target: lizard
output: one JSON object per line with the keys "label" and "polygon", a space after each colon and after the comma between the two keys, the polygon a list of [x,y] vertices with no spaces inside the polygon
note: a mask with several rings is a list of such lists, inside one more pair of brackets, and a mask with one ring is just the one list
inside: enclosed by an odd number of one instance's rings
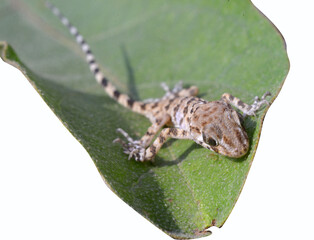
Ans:
{"label": "lizard", "polygon": [[116,88],[102,73],[93,53],[83,37],[79,32],[61,12],[58,8],[47,1],[46,5],[60,20],[74,37],[84,53],[91,72],[93,73],[96,80],[103,88],[106,93],[120,104],[125,107],[148,118],[152,124],[144,135],[139,140],[135,140],[128,135],[123,129],[119,128],[117,130],[125,139],[118,138],[113,141],[122,145],[124,153],[129,155],[129,159],[133,158],[137,161],[152,161],[162,146],[169,138],[180,139],[188,139],[192,140],[203,147],[222,155],[233,158],[240,158],[247,154],[250,145],[247,133],[243,126],[243,118],[246,116],[255,116],[256,112],[264,105],[270,103],[265,99],[272,94],[268,91],[260,98],[256,96],[254,102],[250,105],[245,103],[238,98],[228,93],[222,94],[221,99],[214,101],[207,101],[198,97],[198,89],[195,85],[188,88],[183,88],[181,82],[175,86],[171,91],[167,85],[161,84],[166,93],[161,99],[150,99],[146,101],[136,101],[126,94],[120,92]]}

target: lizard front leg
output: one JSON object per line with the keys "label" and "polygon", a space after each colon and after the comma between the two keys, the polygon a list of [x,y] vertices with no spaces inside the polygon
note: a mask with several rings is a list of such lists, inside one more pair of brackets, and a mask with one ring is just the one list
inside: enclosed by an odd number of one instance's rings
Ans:
{"label": "lizard front leg", "polygon": [[183,139],[191,139],[191,138],[190,134],[186,131],[182,129],[172,128],[166,128],[162,130],[160,134],[155,140],[151,146],[146,149],[144,157],[145,160],[149,160],[153,159],[162,146],[166,141],[168,138]]}
{"label": "lizard front leg", "polygon": [[170,115],[167,114],[161,117],[157,118],[156,118],[155,122],[150,126],[144,136],[143,135],[140,141],[142,145],[142,146],[146,148],[151,142],[154,137],[157,133],[164,125],[170,121]]}
{"label": "lizard front leg", "polygon": [[183,88],[182,83],[182,81],[181,81],[177,83],[172,90],[164,83],[161,84],[162,87],[166,93],[164,97],[162,98],[164,99],[176,97],[194,96],[195,96],[198,94],[199,90],[196,86],[192,86],[188,88]]}
{"label": "lizard front leg", "polygon": [[123,145],[124,151],[124,153],[129,154],[129,159],[133,157],[137,161],[141,161],[141,162],[149,160],[152,160],[166,141],[168,138],[183,139],[191,139],[191,137],[188,133],[187,131],[181,129],[173,128],[166,128],[161,131],[160,135],[156,138],[152,145],[150,146],[146,149],[142,146],[140,145],[140,141],[135,141],[131,138],[129,137],[127,133],[120,129],[119,131],[125,136],[129,143],[125,143],[119,139],[116,139],[115,142],[119,142]]}
{"label": "lizard front leg", "polygon": [[228,93],[224,93],[221,98],[224,101],[232,105],[238,109],[243,112],[243,115],[255,116],[255,113],[265,104],[267,104],[268,106],[269,102],[266,99],[267,96],[271,96],[271,92],[267,92],[260,98],[256,96],[254,100],[253,104],[250,105],[245,103],[238,98],[233,96],[232,95]]}

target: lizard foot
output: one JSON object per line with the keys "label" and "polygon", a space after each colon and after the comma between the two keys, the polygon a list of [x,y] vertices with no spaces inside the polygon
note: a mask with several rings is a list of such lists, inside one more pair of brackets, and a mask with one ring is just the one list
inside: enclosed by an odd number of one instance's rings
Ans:
{"label": "lizard foot", "polygon": [[257,95],[254,99],[254,101],[252,105],[250,105],[251,108],[243,114],[247,115],[251,115],[250,116],[252,115],[255,116],[255,113],[265,104],[269,105],[268,99],[267,101],[266,98],[267,96],[271,96],[271,93],[267,91],[260,99]]}
{"label": "lizard foot", "polygon": [[166,83],[161,83],[161,86],[164,90],[166,92],[163,98],[170,98],[168,97],[174,96],[180,92],[183,88],[182,83],[182,81],[179,81],[174,87],[171,91],[170,89]]}
{"label": "lizard foot", "polygon": [[137,161],[141,161],[142,163],[145,159],[145,148],[142,146],[141,141],[137,140],[133,140],[125,131],[119,128],[116,130],[123,135],[126,138],[127,142],[124,141],[119,138],[116,139],[112,142],[116,143],[120,143],[122,145],[124,152],[125,153],[129,155],[128,159],[134,158]]}
{"label": "lizard foot", "polygon": [[158,102],[163,99],[167,99],[168,98],[177,96],[178,93],[183,89],[182,82],[183,81],[179,81],[174,87],[172,90],[171,90],[165,82],[161,83],[161,86],[166,93],[165,94],[161,99],[157,98],[152,98],[146,99],[142,102],[147,103],[153,103]]}

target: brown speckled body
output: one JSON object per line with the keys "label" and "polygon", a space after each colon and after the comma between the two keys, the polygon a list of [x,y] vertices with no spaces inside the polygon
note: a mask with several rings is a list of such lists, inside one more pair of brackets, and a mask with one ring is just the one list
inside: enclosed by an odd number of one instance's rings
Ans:
{"label": "brown speckled body", "polygon": [[[247,135],[241,124],[240,118],[241,116],[231,107],[229,103],[222,100],[209,102],[194,96],[181,96],[180,91],[178,94],[155,103],[149,104],[146,107],[148,112],[142,112],[142,114],[148,117],[153,123],[160,119],[167,118],[168,124],[170,121],[176,129],[180,129],[180,132],[176,134],[175,138],[183,138],[192,140],[206,148],[221,154],[233,157],[240,157],[246,154],[249,147],[249,143]],[[150,142],[155,133],[148,131],[142,139],[146,142]],[[157,139],[152,145],[154,148],[159,149],[158,145],[164,142]],[[150,152],[153,149],[147,148],[145,155],[148,156],[155,155]],[[211,145],[205,142],[209,138],[213,139],[216,143]],[[192,92],[195,94],[196,92],[194,87]],[[165,138],[163,135],[162,140]]]}

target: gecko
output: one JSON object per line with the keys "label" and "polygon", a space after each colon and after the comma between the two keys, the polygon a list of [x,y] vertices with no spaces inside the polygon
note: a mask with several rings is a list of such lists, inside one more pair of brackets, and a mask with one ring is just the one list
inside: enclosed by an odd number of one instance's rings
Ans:
{"label": "gecko", "polygon": [[122,145],[123,152],[128,155],[129,159],[133,158],[137,161],[152,161],[162,146],[169,138],[178,139],[187,139],[192,140],[203,147],[207,149],[222,155],[233,158],[240,158],[247,154],[250,145],[248,136],[243,124],[243,118],[246,116],[255,116],[256,112],[264,105],[270,105],[266,97],[272,95],[267,91],[261,98],[255,97],[254,102],[250,105],[245,103],[238,98],[228,93],[222,94],[221,99],[214,101],[207,101],[198,97],[198,89],[195,85],[188,88],[182,88],[182,82],[179,82],[171,91],[167,85],[161,84],[166,93],[161,99],[149,99],[145,101],[136,101],[126,94],[120,92],[116,88],[102,73],[93,53],[83,37],[79,32],[61,12],[57,7],[47,2],[46,5],[52,11],[75,38],[76,42],[84,53],[90,70],[93,74],[96,80],[108,95],[123,106],[150,119],[151,125],[143,136],[139,139],[135,140],[126,132],[120,128],[116,129],[124,138],[118,138],[113,141]]}

